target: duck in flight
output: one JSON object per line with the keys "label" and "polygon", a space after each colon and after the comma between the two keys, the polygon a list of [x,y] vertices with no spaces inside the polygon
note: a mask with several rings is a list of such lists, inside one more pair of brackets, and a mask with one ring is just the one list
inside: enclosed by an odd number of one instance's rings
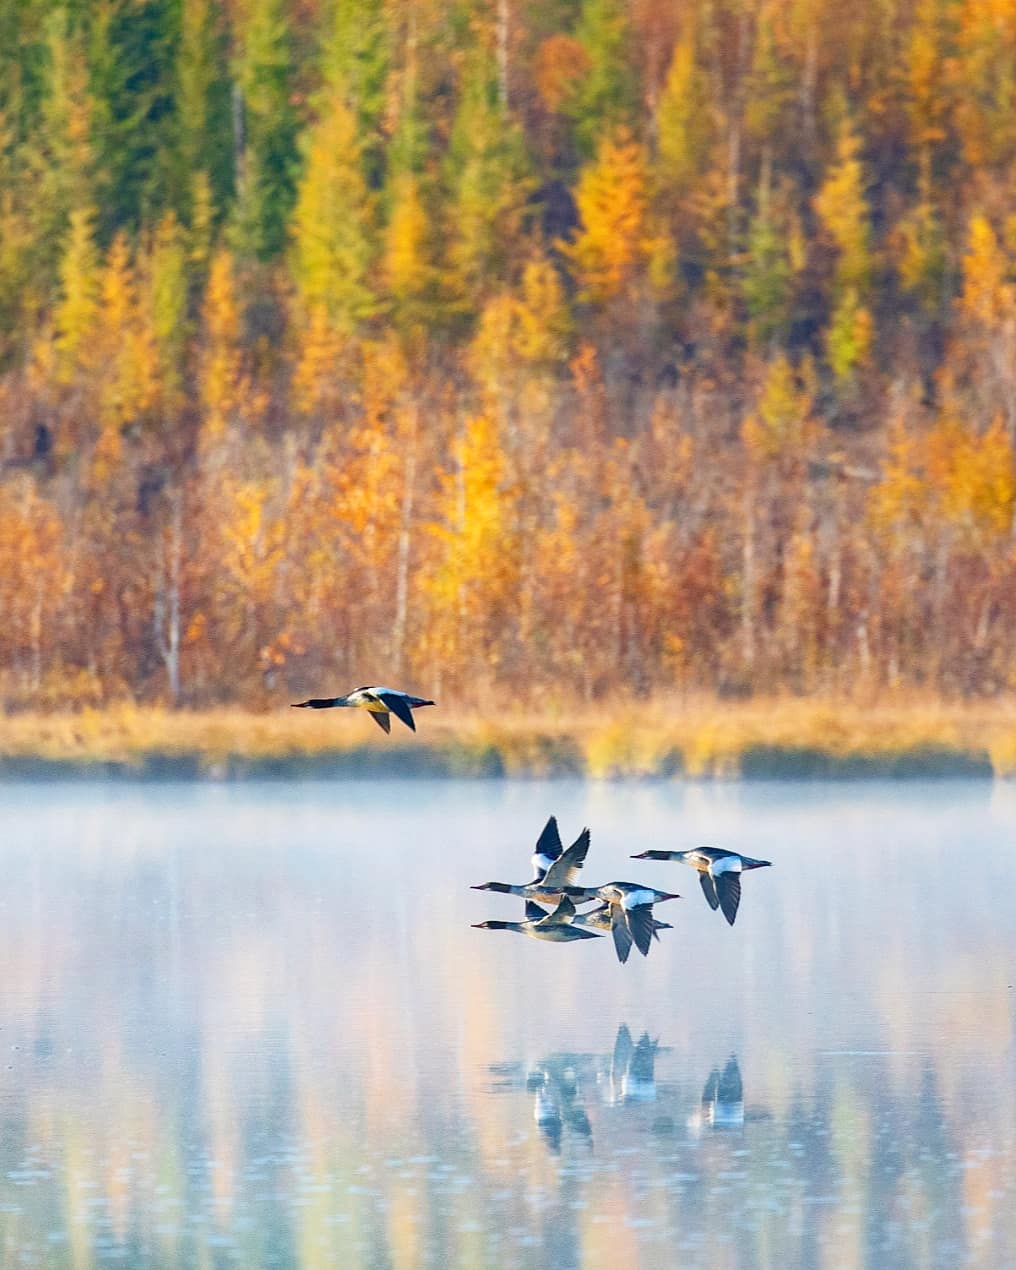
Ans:
{"label": "duck in flight", "polygon": [[698,871],[701,887],[711,909],[720,908],[729,925],[734,925],[741,897],[741,873],[752,869],[771,866],[771,862],[752,858],[737,853],[715,848],[698,848],[686,851],[649,850],[630,857],[634,859],[667,860],[686,863]]}
{"label": "duck in flight", "polygon": [[[576,924],[605,933],[613,933],[617,918],[616,914],[608,903],[604,902],[594,908],[582,913],[577,913],[573,920]],[[631,947],[631,937],[626,938],[627,932],[626,925],[622,925],[621,944],[625,945],[623,956],[618,947],[618,942],[615,937],[615,947],[622,964],[626,961]],[[662,929],[673,929],[672,924],[657,920],[654,916],[652,923],[652,937],[659,941],[658,931]]]}
{"label": "duck in flight", "polygon": [[681,896],[630,882],[611,882],[596,888],[565,887],[565,895],[576,903],[599,899],[608,906],[611,931],[618,960],[623,964],[627,960],[633,942],[643,955],[647,956],[655,928],[655,920],[652,909],[654,904]]}
{"label": "duck in flight", "polygon": [[531,900],[526,903],[526,920],[519,922],[489,920],[473,925],[478,929],[510,930],[537,939],[555,942],[569,942],[581,939],[599,938],[598,932],[574,925],[571,921],[575,914],[575,907],[568,898],[563,898],[557,908],[547,913]]}
{"label": "duck in flight", "polygon": [[474,886],[470,889],[487,890],[516,895],[528,901],[539,901],[556,905],[561,898],[563,888],[574,884],[586,858],[590,844],[590,831],[585,827],[571,846],[563,850],[555,816],[551,816],[537,842],[532,859],[534,875],[532,880],[525,884],[508,884],[500,882],[490,882]]}
{"label": "duck in flight", "polygon": [[292,703],[293,708],[305,708],[320,709],[340,707],[353,707],[367,710],[376,723],[389,735],[391,728],[391,718],[393,714],[409,728],[415,732],[417,728],[411,711],[422,707],[434,705],[433,701],[413,696],[402,691],[380,686],[367,686],[355,689],[346,696],[322,699],[311,699],[298,703]]}
{"label": "duck in flight", "polygon": [[[611,933],[614,937],[615,949],[622,964],[626,963],[632,944],[625,920],[606,902],[602,902],[592,909],[580,913],[576,911],[573,900],[564,894],[552,914],[532,901],[526,901],[526,919],[537,921],[543,919],[569,923],[604,934]],[[673,929],[672,924],[652,918],[652,937],[659,940],[658,931],[662,929]]]}

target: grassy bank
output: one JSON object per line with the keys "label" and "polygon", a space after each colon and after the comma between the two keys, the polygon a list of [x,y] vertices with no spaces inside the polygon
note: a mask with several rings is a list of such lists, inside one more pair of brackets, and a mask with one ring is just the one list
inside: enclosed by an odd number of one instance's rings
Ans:
{"label": "grassy bank", "polygon": [[360,713],[309,714],[284,710],[266,715],[227,711],[189,713],[133,708],[55,715],[16,715],[0,719],[0,777],[120,774],[156,777],[210,777],[346,775],[583,776],[599,779],[630,777],[662,778],[965,775],[1016,776],[1016,700],[972,705],[914,703],[862,706],[851,703],[780,700],[746,702],[662,702],[623,705],[559,716],[523,714],[490,718],[434,710],[421,716],[421,730],[415,737],[397,725],[388,740]]}

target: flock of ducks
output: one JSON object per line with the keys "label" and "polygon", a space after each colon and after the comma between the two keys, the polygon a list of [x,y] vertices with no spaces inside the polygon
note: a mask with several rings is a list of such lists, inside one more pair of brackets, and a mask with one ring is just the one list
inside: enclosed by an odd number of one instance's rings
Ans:
{"label": "flock of ducks", "polygon": [[[523,921],[490,920],[475,924],[478,929],[507,930],[548,942],[571,942],[611,935],[619,962],[626,963],[633,945],[646,957],[660,930],[673,928],[655,917],[654,905],[681,896],[629,881],[613,881],[592,888],[577,885],[590,845],[590,831],[585,827],[574,842],[564,850],[555,816],[551,815],[537,842],[532,858],[533,878],[526,884],[489,882],[471,888],[515,895],[526,903]],[[742,872],[770,866],[771,862],[720,849],[705,847],[682,851],[646,850],[630,858],[681,862],[697,870],[701,887],[711,910],[719,909],[732,927],[740,905]],[[318,709],[345,707],[365,709],[386,734],[390,734],[393,715],[415,733],[413,711],[436,703],[385,686],[364,686],[337,698],[311,698],[292,707]],[[579,906],[588,904],[593,906],[581,912]]]}
{"label": "flock of ducks", "polygon": [[[541,941],[568,942],[611,934],[619,962],[626,963],[633,945],[646,957],[659,931],[673,926],[654,917],[654,905],[681,896],[631,881],[615,881],[592,887],[577,886],[578,875],[585,862],[590,843],[590,831],[585,827],[571,846],[564,850],[555,816],[551,815],[538,840],[532,857],[533,877],[527,884],[488,882],[471,888],[514,895],[525,900],[524,921],[489,920],[475,924],[475,928],[513,931]],[[741,897],[740,876],[743,871],[769,866],[771,862],[712,847],[685,851],[645,851],[630,858],[678,861],[696,868],[709,908],[720,908],[729,925],[734,924]],[[581,913],[577,905],[594,905]]]}

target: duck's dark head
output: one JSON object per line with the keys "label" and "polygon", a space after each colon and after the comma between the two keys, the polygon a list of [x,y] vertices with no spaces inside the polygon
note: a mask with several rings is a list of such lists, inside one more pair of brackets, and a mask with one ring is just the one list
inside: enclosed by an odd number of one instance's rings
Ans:
{"label": "duck's dark head", "polygon": [[503,893],[511,893],[512,888],[510,884],[506,884],[501,882],[489,882],[484,884],[474,885],[470,889],[493,891]]}
{"label": "duck's dark head", "polygon": [[489,920],[476,924],[472,924],[472,928],[479,929],[504,930],[510,928],[511,923],[500,920]]}
{"label": "duck's dark head", "polygon": [[647,850],[640,853],[632,855],[628,858],[637,859],[660,860],[670,860],[678,857],[679,853],[660,850]]}

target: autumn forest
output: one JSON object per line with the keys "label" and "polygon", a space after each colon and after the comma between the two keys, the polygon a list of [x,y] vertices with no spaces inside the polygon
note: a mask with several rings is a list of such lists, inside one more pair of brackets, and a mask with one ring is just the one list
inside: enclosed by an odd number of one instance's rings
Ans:
{"label": "autumn forest", "polygon": [[1016,5],[1003,0],[0,0],[0,701],[8,710],[135,701],[173,706],[279,705],[290,695],[385,681],[454,702],[574,703],[671,693],[988,696],[1016,687]]}

